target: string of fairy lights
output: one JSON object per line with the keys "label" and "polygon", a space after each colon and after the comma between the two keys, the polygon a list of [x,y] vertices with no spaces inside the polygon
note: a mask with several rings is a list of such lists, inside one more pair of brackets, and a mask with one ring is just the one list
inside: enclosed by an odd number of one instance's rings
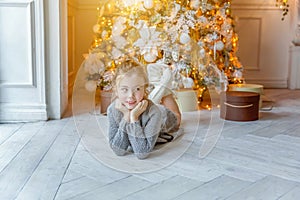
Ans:
{"label": "string of fairy lights", "polygon": [[281,20],[284,20],[285,17],[288,13],[289,9],[289,5],[288,0],[276,0],[276,6],[280,8],[282,11],[282,16]]}

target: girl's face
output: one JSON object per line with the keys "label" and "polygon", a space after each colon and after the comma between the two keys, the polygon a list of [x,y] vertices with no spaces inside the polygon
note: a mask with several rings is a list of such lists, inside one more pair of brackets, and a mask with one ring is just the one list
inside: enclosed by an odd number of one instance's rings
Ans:
{"label": "girl's face", "polygon": [[123,77],[120,81],[118,86],[117,87],[117,95],[120,101],[127,109],[132,110],[137,104],[143,100],[145,93],[145,81],[143,77],[138,75],[137,73],[132,73],[134,74],[128,74]]}

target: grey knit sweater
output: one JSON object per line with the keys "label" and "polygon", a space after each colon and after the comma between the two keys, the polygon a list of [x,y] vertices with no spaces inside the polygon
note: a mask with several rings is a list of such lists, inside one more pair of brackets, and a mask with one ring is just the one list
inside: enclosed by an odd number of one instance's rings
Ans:
{"label": "grey knit sweater", "polygon": [[111,147],[115,154],[120,156],[124,155],[129,152],[131,148],[133,152],[139,159],[143,159],[147,157],[153,149],[160,136],[164,133],[170,133],[178,130],[177,123],[177,119],[174,113],[169,110],[163,106],[154,104],[151,100],[148,100],[148,107],[142,114],[137,122],[131,123],[123,119],[123,113],[115,108],[115,101],[108,107],[109,133],[109,143]]}

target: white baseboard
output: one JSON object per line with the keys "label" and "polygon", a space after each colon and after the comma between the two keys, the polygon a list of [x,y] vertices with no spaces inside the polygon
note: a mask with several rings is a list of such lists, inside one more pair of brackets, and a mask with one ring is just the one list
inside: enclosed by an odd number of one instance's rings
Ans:
{"label": "white baseboard", "polygon": [[284,88],[288,88],[288,81],[285,79],[246,79],[246,83],[257,84],[263,85],[265,89],[266,88],[279,88],[283,89]]}
{"label": "white baseboard", "polygon": [[40,121],[44,121],[48,120],[47,112],[46,110],[46,106],[44,105],[25,105],[9,104],[4,105],[1,105],[0,112],[0,121],[1,123],[6,122],[4,123],[17,122],[29,122]]}

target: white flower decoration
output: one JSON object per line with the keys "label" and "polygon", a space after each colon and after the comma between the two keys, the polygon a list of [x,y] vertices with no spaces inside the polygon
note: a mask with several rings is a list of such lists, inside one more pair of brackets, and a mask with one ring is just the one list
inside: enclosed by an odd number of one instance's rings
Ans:
{"label": "white flower decoration", "polygon": [[158,48],[161,44],[162,42],[160,37],[161,32],[156,31],[156,28],[154,27],[148,27],[145,23],[142,29],[141,27],[140,31],[139,29],[140,37],[133,45],[139,47],[141,51],[141,55],[150,54],[153,56],[157,57],[158,55]]}
{"label": "white flower decoration", "polygon": [[89,54],[86,58],[85,66],[85,70],[90,74],[103,73],[105,69],[104,70],[105,66],[104,64],[101,60],[101,58],[102,54],[92,53],[94,54]]}
{"label": "white flower decoration", "polygon": [[114,47],[112,49],[112,58],[114,59],[118,59],[123,55],[121,51],[118,49]]}
{"label": "white flower decoration", "polygon": [[144,0],[144,4],[143,2],[145,8],[148,9],[149,9],[153,8],[153,0]]}
{"label": "white flower decoration", "polygon": [[125,7],[131,7],[135,5],[137,3],[141,1],[138,1],[134,0],[136,1],[130,0],[124,0],[122,1]]}
{"label": "white flower decoration", "polygon": [[195,9],[196,11],[200,6],[200,1],[198,0],[191,0],[190,3],[191,8]]}
{"label": "white flower decoration", "polygon": [[124,17],[117,17],[115,20],[115,21],[112,28],[112,34],[113,36],[117,36],[121,35],[126,28],[125,21],[126,23],[126,18]]}
{"label": "white flower decoration", "polygon": [[124,49],[125,47],[128,43],[126,39],[124,37],[120,36],[112,36],[112,42],[113,40],[115,47],[116,45],[116,48],[120,49]]}
{"label": "white flower decoration", "polygon": [[143,20],[138,20],[138,21],[136,24],[134,20],[130,20],[129,23],[129,25],[137,29],[141,29],[144,25],[146,22]]}

